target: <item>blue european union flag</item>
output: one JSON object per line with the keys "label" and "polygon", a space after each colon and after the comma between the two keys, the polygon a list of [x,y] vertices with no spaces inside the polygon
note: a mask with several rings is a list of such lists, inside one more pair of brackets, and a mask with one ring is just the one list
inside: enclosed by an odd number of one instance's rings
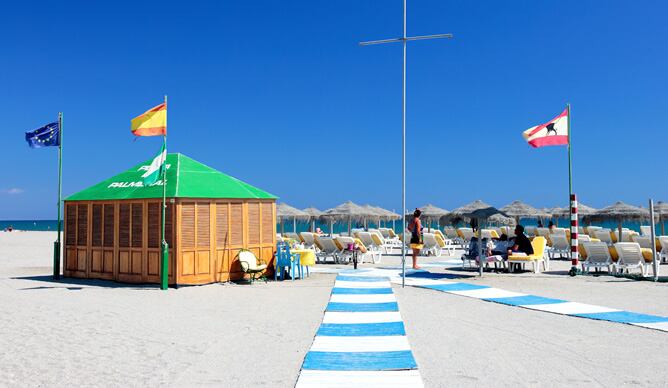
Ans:
{"label": "blue european union flag", "polygon": [[54,122],[46,125],[42,127],[32,131],[26,132],[25,136],[26,140],[31,148],[39,148],[51,146],[60,146],[60,128],[58,122]]}

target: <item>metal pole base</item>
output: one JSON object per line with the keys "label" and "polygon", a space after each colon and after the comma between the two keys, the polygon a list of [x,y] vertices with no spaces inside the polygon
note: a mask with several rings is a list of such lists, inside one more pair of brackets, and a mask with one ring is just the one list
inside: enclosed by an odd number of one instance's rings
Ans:
{"label": "metal pole base", "polygon": [[60,263],[61,255],[60,242],[55,240],[54,245],[53,266],[53,279],[56,280],[60,279]]}
{"label": "metal pole base", "polygon": [[169,247],[167,243],[163,241],[162,246],[162,250],[161,273],[161,290],[168,290],[168,253]]}
{"label": "metal pole base", "polygon": [[573,266],[569,271],[569,276],[574,277],[579,274],[581,274],[581,270],[580,270],[575,266]]}

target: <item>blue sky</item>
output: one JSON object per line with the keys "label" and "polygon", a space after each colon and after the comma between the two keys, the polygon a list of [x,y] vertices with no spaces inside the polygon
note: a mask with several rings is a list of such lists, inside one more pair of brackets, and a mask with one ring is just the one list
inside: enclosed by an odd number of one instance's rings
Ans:
{"label": "blue sky", "polygon": [[[294,206],[328,208],[349,199],[397,210],[401,203],[401,45],[360,47],[357,42],[401,35],[401,1],[376,1],[124,2],[113,3],[81,2],[7,3],[0,14],[0,129],[4,166],[0,175],[0,219],[55,219],[57,149],[29,149],[22,134],[55,119],[59,110],[65,113],[64,195],[74,193],[156,154],[160,138],[142,138],[133,143],[128,121],[169,95],[169,149],[186,155],[273,193]],[[499,207],[517,198],[539,207],[567,205],[567,155],[565,147],[532,149],[522,140],[521,131],[557,116],[567,102],[572,103],[574,187],[582,202],[599,208],[619,199],[643,206],[649,197],[667,200],[668,183],[663,172],[668,137],[664,118],[668,102],[667,3],[659,1],[461,1],[409,1],[408,30],[412,35],[452,32],[455,39],[411,43],[408,50],[408,207],[432,203],[450,209],[479,198]]]}

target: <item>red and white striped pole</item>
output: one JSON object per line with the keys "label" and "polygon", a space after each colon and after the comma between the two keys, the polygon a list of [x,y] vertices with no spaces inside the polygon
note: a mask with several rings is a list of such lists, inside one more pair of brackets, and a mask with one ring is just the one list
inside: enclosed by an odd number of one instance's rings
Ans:
{"label": "red and white striped pole", "polygon": [[570,197],[571,206],[571,210],[570,214],[571,218],[570,222],[571,228],[571,255],[572,267],[577,270],[579,256],[578,245],[578,218],[577,203],[576,194],[571,194]]}

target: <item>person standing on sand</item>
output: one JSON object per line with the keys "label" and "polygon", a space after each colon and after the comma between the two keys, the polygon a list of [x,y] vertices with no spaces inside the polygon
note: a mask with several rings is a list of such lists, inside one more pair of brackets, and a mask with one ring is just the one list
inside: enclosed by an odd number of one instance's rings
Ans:
{"label": "person standing on sand", "polygon": [[408,228],[411,233],[410,247],[412,248],[412,253],[413,269],[421,269],[417,264],[417,257],[420,251],[423,247],[422,238],[422,227],[420,219],[421,214],[421,210],[416,208],[413,214],[413,219],[409,225]]}

